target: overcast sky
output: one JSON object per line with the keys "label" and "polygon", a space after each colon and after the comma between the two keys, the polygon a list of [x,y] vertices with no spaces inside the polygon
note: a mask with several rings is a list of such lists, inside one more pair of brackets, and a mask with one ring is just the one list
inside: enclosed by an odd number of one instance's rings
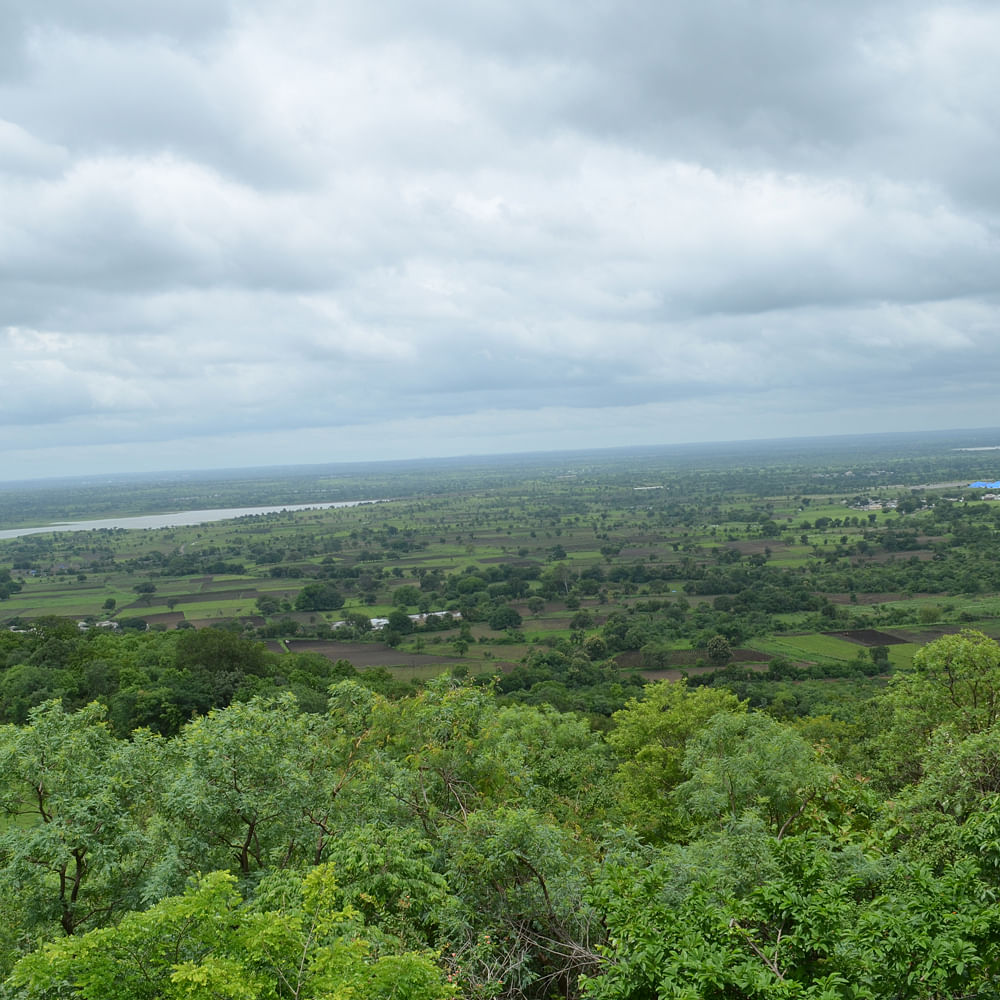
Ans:
{"label": "overcast sky", "polygon": [[894,430],[996,426],[1000,338],[1000,4],[910,0],[258,0],[0,0],[0,480],[83,473],[337,461]]}

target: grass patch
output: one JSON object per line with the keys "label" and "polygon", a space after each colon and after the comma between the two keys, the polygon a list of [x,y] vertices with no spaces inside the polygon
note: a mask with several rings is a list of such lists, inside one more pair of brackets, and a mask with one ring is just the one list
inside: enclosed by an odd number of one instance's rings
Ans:
{"label": "grass patch", "polygon": [[857,644],[836,638],[819,634],[774,637],[756,640],[747,643],[748,648],[752,648],[791,660],[818,662],[823,660],[848,661],[855,659],[862,650]]}

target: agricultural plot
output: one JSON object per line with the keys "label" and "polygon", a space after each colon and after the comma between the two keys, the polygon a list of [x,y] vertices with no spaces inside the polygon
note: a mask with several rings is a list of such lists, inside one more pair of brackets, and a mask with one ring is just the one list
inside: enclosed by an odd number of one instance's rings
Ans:
{"label": "agricultural plot", "polygon": [[358,670],[380,667],[406,670],[408,676],[428,677],[435,676],[454,664],[461,662],[461,657],[436,653],[412,653],[395,649],[379,643],[335,642],[316,640],[287,640],[285,647],[289,653],[315,653],[332,660],[347,660]]}
{"label": "agricultural plot", "polygon": [[[988,629],[1000,622],[1000,505],[944,500],[949,491],[912,490],[906,482],[955,481],[954,466],[976,458],[932,450],[903,457],[875,449],[797,457],[718,453],[709,458],[666,454],[642,459],[605,454],[570,457],[558,464],[512,459],[507,465],[412,469],[352,480],[359,496],[393,496],[390,502],[348,508],[276,513],[189,527],[29,536],[0,543],[0,587],[10,579],[0,621],[17,624],[51,614],[94,621],[108,617],[159,628],[221,626],[264,641],[344,641],[424,656],[487,673],[498,664],[537,664],[578,677],[646,649],[689,651],[693,663],[706,659],[708,641],[721,636],[736,652],[729,663],[751,667],[757,654],[817,664],[848,664],[877,646],[908,648],[902,627],[938,634],[972,623]],[[387,634],[368,631],[367,621],[445,608],[457,616],[439,632],[397,618]],[[133,510],[145,510],[161,490],[92,498],[95,514],[130,496]],[[274,494],[279,478],[244,483],[247,503]],[[204,486],[206,493],[237,500],[232,482]],[[312,479],[317,499],[326,499],[330,480]],[[295,479],[294,501],[304,501],[305,480]],[[52,510],[54,500],[41,498],[38,511]],[[333,624],[346,620],[348,633],[333,633]],[[187,482],[185,496],[200,499]]]}
{"label": "agricultural plot", "polygon": [[806,661],[815,662],[826,660],[849,661],[858,655],[858,645],[846,640],[822,634],[773,637],[755,644],[761,651],[788,658],[794,661]]}
{"label": "agricultural plot", "polygon": [[827,633],[831,637],[843,639],[858,644],[867,648],[881,646],[899,645],[909,640],[875,629],[858,629]]}

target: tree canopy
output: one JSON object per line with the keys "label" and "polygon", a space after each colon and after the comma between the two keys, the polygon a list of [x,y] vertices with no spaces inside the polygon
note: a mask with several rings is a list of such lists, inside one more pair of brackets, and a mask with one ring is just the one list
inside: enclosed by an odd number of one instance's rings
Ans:
{"label": "tree canopy", "polygon": [[[669,996],[714,1000],[878,1000],[902,996],[925,1000],[994,995],[1000,983],[1000,724],[991,714],[995,649],[981,633],[965,632],[930,643],[891,686],[833,715],[784,718],[777,702],[764,711],[722,687],[659,681],[625,703],[605,733],[580,714],[508,701],[490,686],[444,675],[393,698],[342,670],[320,709],[307,710],[291,691],[233,699],[162,733],[140,728],[120,736],[101,703],[72,707],[52,699],[0,729],[0,996],[27,1000],[118,997],[381,998],[500,1000],[648,1000]],[[264,676],[266,653],[211,634],[175,647],[129,637],[133,651],[158,654],[158,670]],[[69,634],[49,637],[52,655],[66,656]],[[898,756],[904,746],[914,759],[908,770]]]}

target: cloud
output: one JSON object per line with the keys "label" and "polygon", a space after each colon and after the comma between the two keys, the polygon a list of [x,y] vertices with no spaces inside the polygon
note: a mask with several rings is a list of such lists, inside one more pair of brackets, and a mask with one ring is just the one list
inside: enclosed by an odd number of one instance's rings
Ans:
{"label": "cloud", "polygon": [[377,1],[366,5],[153,2],[147,5],[17,3],[0,13],[0,47],[9,57],[0,82],[0,417],[0,457],[10,478],[48,466],[163,468],[227,440],[253,463],[309,460],[309,449],[334,438],[344,458],[415,455],[849,430],[970,425],[996,422],[978,396],[997,357],[999,73],[993,51],[1000,15],[991,3],[847,2],[828,9],[776,0],[753,5],[549,0],[540,4]]}

